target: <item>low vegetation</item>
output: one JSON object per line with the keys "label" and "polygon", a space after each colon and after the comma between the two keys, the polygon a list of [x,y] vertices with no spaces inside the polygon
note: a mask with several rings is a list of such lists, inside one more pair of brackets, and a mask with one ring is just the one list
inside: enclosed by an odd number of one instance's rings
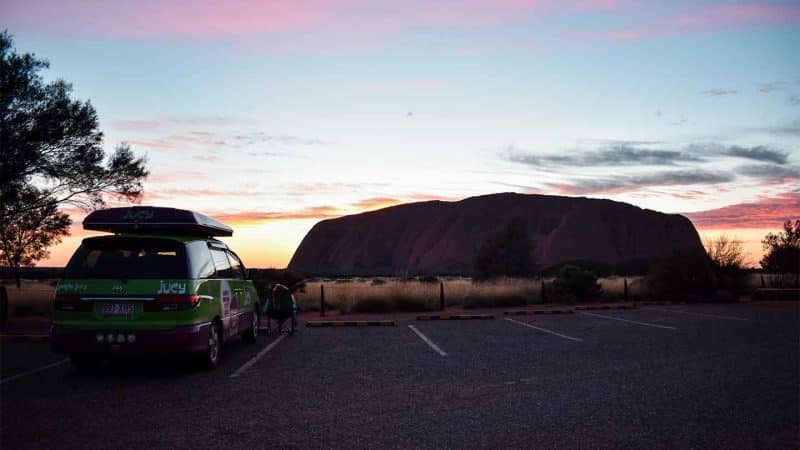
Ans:
{"label": "low vegetation", "polygon": [[[439,309],[440,303],[440,284],[412,279],[381,278],[377,284],[374,279],[318,280],[308,281],[303,290],[295,293],[299,308],[303,311],[319,311],[321,287],[324,287],[325,302],[327,310],[336,310],[342,313],[359,312],[414,311],[426,311]],[[625,279],[617,277],[594,279],[598,287],[594,293],[600,294],[591,298],[565,297],[555,293],[552,279],[516,278],[500,278],[489,281],[474,281],[469,278],[440,278],[444,290],[446,306],[451,307],[473,308],[496,307],[513,307],[549,303],[563,303],[567,301],[614,301],[623,300]],[[627,278],[630,299],[641,298],[641,278]],[[542,284],[545,284],[545,297],[542,297]]]}
{"label": "low vegetation", "polygon": [[32,317],[36,316],[48,318],[52,316],[52,307],[56,281],[54,280],[24,280],[20,282],[20,287],[17,287],[16,280],[1,280],[0,285],[4,286],[8,295],[9,304],[8,317]]}

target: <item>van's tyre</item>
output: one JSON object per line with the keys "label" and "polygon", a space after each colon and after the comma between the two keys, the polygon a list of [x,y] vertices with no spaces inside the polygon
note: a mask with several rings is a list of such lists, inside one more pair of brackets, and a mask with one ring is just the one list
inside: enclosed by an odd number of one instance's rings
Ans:
{"label": "van's tyre", "polygon": [[209,332],[208,347],[206,351],[202,354],[201,362],[204,368],[209,369],[214,369],[219,365],[221,348],[222,344],[221,337],[221,328],[219,322],[214,321],[211,325]]}
{"label": "van's tyre", "polygon": [[243,333],[242,337],[245,342],[250,343],[255,343],[257,339],[259,333],[260,323],[260,319],[259,315],[255,309],[254,311],[251,320],[250,328]]}
{"label": "van's tyre", "polygon": [[71,354],[69,357],[71,365],[77,370],[81,372],[87,372],[97,368],[98,363],[98,359],[92,355],[82,354]]}

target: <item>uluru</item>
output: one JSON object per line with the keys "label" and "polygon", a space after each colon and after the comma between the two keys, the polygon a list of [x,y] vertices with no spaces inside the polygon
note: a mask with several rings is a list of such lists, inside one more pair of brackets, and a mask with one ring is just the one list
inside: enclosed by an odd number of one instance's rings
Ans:
{"label": "uluru", "polygon": [[640,260],[655,260],[675,253],[703,255],[704,251],[698,233],[688,218],[678,214],[667,214],[620,202],[602,199],[511,193],[500,193],[467,198],[459,201],[428,201],[405,204],[318,222],[306,235],[291,259],[289,269],[306,274],[343,276],[362,275],[406,276],[425,274],[471,274],[474,266],[476,250],[486,237],[501,230],[511,220],[521,222],[533,242],[533,257],[539,267],[546,268],[573,261],[592,262],[611,265]]}

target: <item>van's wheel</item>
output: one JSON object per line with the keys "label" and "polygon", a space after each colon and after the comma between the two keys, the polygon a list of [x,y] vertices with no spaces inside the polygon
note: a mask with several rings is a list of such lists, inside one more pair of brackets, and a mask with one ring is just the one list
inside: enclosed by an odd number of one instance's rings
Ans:
{"label": "van's wheel", "polygon": [[254,310],[252,315],[250,328],[242,335],[243,341],[250,343],[255,343],[257,339],[259,333],[260,323],[260,318],[257,310]]}
{"label": "van's wheel", "polygon": [[208,369],[213,369],[217,367],[220,359],[221,341],[221,331],[219,322],[214,321],[212,324],[209,331],[208,343],[208,347],[203,356],[202,361],[204,367]]}
{"label": "van's wheel", "polygon": [[71,354],[69,357],[71,365],[76,369],[81,372],[87,372],[92,370],[97,367],[97,358],[91,355],[83,354]]}

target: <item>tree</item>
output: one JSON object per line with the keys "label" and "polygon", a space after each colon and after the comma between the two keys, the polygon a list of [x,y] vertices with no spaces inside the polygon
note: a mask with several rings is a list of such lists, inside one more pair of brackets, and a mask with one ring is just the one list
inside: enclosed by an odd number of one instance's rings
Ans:
{"label": "tree", "polygon": [[4,30],[0,36],[0,167],[0,260],[15,269],[19,286],[19,267],[32,264],[47,255],[47,247],[60,241],[71,223],[68,216],[58,212],[58,206],[68,204],[88,210],[104,206],[106,194],[127,200],[135,200],[141,197],[143,179],[148,175],[144,158],[137,158],[126,144],[121,144],[108,157],[103,150],[103,134],[99,131],[97,115],[91,103],[71,99],[72,86],[61,79],[46,84],[39,72],[49,67],[49,62],[27,53],[19,54],[13,47],[13,38]]}
{"label": "tree", "polygon": [[741,240],[731,238],[723,234],[716,238],[710,240],[705,243],[706,251],[714,268],[723,271],[737,270],[741,269],[744,263],[744,254]]}
{"label": "tree", "polygon": [[711,268],[715,276],[716,286],[722,290],[714,294],[721,298],[727,296],[729,297],[746,289],[746,280],[744,268],[744,255],[742,241],[723,234],[716,238],[705,242],[706,251],[711,263]]}
{"label": "tree", "polygon": [[486,279],[499,276],[532,276],[536,270],[536,265],[533,257],[534,245],[532,240],[523,221],[517,217],[509,220],[501,231],[488,235],[481,244],[476,253],[475,260],[475,278],[480,279]]}
{"label": "tree", "polygon": [[589,301],[599,299],[602,295],[602,287],[598,282],[597,274],[590,270],[585,270],[577,266],[571,265],[564,265],[560,269],[556,278],[552,283],[552,288],[554,295],[562,301],[569,303],[577,301]]}
{"label": "tree", "polygon": [[794,278],[795,285],[800,284],[800,220],[791,221],[787,220],[783,225],[783,231],[776,233],[768,233],[762,241],[763,248],[767,252],[760,263],[763,269],[769,272],[781,274],[781,282],[788,281],[784,277]]}
{"label": "tree", "polygon": [[709,260],[702,254],[676,252],[661,259],[652,266],[645,279],[645,283],[648,293],[656,298],[674,300],[699,300],[711,294],[713,289],[713,279]]}
{"label": "tree", "polygon": [[[19,220],[13,216],[37,209],[55,205],[70,204],[86,209],[103,207],[106,194],[129,200],[139,199],[142,191],[141,181],[148,175],[144,158],[137,158],[126,144],[121,144],[107,158],[103,148],[103,134],[99,131],[97,115],[91,103],[71,99],[72,86],[61,79],[46,84],[39,73],[50,66],[48,62],[29,53],[19,54],[13,47],[13,37],[4,30],[0,35],[0,169],[0,222]],[[23,194],[28,201],[20,202]]]}
{"label": "tree", "polygon": [[[13,216],[0,227],[0,254],[4,264],[11,268],[14,274],[17,287],[21,287],[20,276],[20,267],[33,265],[37,261],[50,255],[47,248],[60,242],[62,236],[69,234],[69,227],[72,222],[68,215],[58,212],[56,205],[51,204],[39,208],[28,210]],[[19,197],[19,202],[26,202],[38,198],[39,193],[31,189],[26,189]]]}

